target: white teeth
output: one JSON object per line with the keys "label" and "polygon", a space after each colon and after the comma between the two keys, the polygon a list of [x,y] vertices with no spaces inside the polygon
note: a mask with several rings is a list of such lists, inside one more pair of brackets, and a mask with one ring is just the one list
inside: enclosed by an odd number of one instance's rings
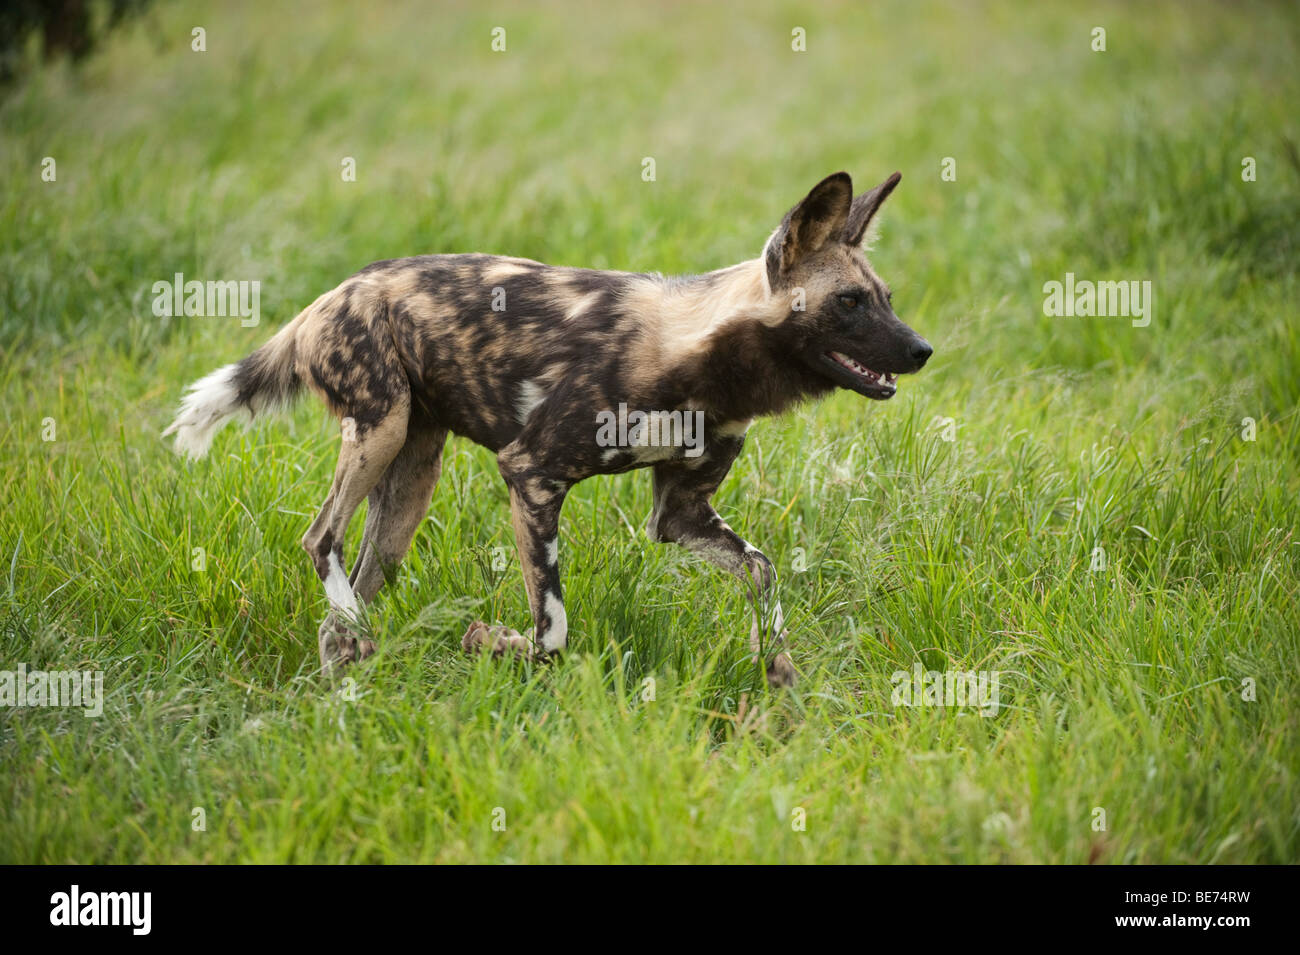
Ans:
{"label": "white teeth", "polygon": [[867,368],[856,361],[838,352],[830,352],[829,355],[838,363],[872,383],[890,387],[891,389],[895,387],[896,376],[886,373],[877,372]]}
{"label": "white teeth", "polygon": [[876,381],[879,375],[856,361],[838,352],[831,352],[830,355],[839,363],[860,376],[872,381]]}

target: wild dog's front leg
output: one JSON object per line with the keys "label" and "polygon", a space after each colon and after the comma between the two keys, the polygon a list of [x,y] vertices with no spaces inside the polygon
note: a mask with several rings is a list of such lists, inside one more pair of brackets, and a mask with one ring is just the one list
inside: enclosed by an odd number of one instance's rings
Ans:
{"label": "wild dog's front leg", "polygon": [[750,642],[753,653],[765,656],[768,681],[772,686],[787,687],[795,684],[795,671],[788,654],[779,651],[786,635],[782,611],[776,591],[776,573],[771,561],[760,551],[736,534],[721,518],[709,502],[739,449],[739,441],[723,460],[713,448],[714,459],[695,468],[679,463],[662,464],[655,467],[654,508],[647,524],[647,534],[656,542],[675,542],[737,576],[747,584],[754,611]]}
{"label": "wild dog's front leg", "polygon": [[517,441],[502,449],[498,456],[499,469],[509,488],[514,533],[534,625],[533,646],[525,648],[524,640],[512,632],[501,633],[478,622],[472,624],[463,641],[466,650],[488,649],[497,654],[510,650],[541,656],[557,654],[567,646],[567,618],[563,602],[558,560],[558,525],[563,502],[570,483],[549,475],[537,458]]}

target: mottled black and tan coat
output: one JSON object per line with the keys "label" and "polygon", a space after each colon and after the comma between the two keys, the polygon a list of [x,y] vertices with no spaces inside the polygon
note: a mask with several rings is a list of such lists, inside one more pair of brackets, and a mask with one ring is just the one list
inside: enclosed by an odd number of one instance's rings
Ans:
{"label": "mottled black and tan coat", "polygon": [[[374,647],[354,626],[359,601],[369,603],[408,549],[438,480],[444,442],[454,432],[495,451],[510,496],[513,524],[534,624],[531,640],[510,629],[473,623],[464,637],[465,648],[550,655],[567,647],[567,624],[559,575],[558,524],[566,492],[585,477],[653,467],[655,500],[646,528],[651,540],[681,544],[744,580],[755,604],[751,640],[775,685],[793,683],[771,561],[729,528],[709,503],[742,447],[751,420],[843,386],[875,400],[894,395],[897,374],[918,371],[932,352],[927,343],[893,314],[888,290],[871,269],[861,247],[865,231],[900,175],[855,198],[847,173],[824,179],[784,217],[757,260],[687,278],[549,266],[529,260],[488,255],[431,255],[374,263],[319,298],[258,351],[192,385],[172,426],[178,449],[198,458],[207,451],[217,427],[241,411],[254,415],[289,401],[304,387],[317,393],[343,424],[343,442],[331,490],[303,540],[332,606],[319,634],[322,665],[327,668],[366,656]],[[599,439],[598,416],[620,410],[681,413],[703,423],[702,443],[690,448],[670,442],[615,445]],[[351,517],[366,497],[370,500],[359,556],[348,576],[341,548]]]}

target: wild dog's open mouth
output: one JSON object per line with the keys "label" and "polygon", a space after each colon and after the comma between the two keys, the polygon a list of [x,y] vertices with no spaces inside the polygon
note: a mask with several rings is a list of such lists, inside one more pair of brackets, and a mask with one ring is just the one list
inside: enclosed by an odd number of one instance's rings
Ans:
{"label": "wild dog's open mouth", "polygon": [[862,392],[870,397],[883,400],[893,396],[897,389],[897,376],[890,373],[873,371],[851,358],[837,351],[826,352],[826,357],[858,379]]}

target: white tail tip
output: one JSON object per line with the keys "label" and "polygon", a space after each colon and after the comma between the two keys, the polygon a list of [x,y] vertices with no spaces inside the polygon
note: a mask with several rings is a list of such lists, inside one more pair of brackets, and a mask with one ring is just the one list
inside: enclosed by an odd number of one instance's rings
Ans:
{"label": "white tail tip", "polygon": [[175,434],[175,451],[192,459],[202,458],[207,454],[216,432],[239,411],[238,394],[234,381],[237,364],[231,364],[223,367],[192,384],[183,398],[176,420],[163,432],[163,437]]}

